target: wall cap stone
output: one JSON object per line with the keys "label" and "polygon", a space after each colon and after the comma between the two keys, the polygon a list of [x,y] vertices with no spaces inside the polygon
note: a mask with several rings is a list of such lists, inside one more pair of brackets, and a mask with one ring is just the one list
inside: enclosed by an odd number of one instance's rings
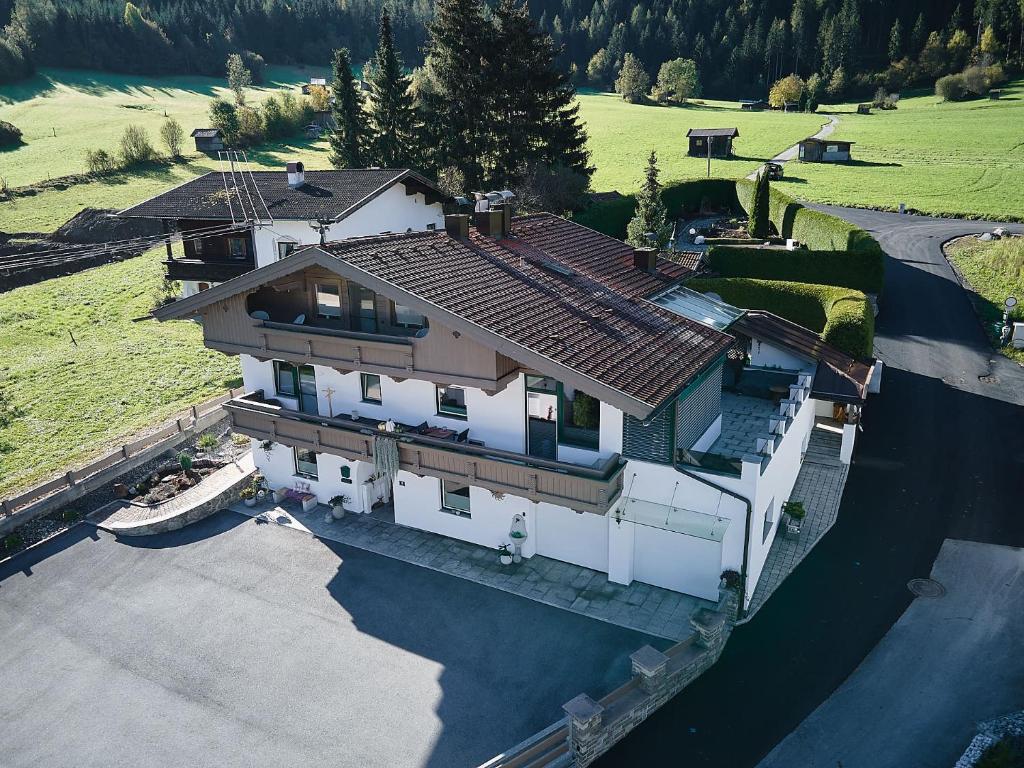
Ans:
{"label": "wall cap stone", "polygon": [[647,676],[652,676],[658,674],[666,668],[670,658],[664,653],[657,650],[650,645],[646,645],[632,653],[630,657],[634,671],[638,671]]}
{"label": "wall cap stone", "polygon": [[580,694],[562,706],[563,709],[573,721],[585,723],[602,715],[604,711],[604,707],[586,694]]}

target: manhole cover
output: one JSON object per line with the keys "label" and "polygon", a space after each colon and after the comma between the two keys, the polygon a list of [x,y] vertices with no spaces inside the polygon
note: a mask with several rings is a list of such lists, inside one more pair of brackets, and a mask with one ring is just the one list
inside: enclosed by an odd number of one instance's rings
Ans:
{"label": "manhole cover", "polygon": [[916,596],[928,598],[938,598],[946,595],[946,589],[938,582],[932,579],[920,578],[916,578],[909,581],[907,585],[908,589]]}

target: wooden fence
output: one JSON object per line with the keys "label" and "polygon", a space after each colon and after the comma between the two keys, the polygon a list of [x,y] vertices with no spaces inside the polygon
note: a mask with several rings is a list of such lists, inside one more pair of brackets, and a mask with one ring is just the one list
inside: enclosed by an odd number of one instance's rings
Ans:
{"label": "wooden fence", "polygon": [[244,389],[238,388],[188,409],[156,430],[122,446],[79,469],[69,471],[65,474],[0,502],[0,535],[20,524],[72,501],[98,488],[127,471],[142,464],[193,434],[207,428],[226,416],[222,407],[227,401],[244,393]]}

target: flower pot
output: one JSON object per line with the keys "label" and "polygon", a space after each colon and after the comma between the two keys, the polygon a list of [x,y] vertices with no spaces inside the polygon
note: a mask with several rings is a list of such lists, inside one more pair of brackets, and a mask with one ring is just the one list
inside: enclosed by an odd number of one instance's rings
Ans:
{"label": "flower pot", "polygon": [[259,501],[263,501],[266,497],[266,491],[261,489],[262,490],[257,491],[256,496],[256,500]]}
{"label": "flower pot", "polygon": [[281,504],[285,500],[286,496],[286,489],[273,489],[273,499],[276,504]]}
{"label": "flower pot", "polygon": [[340,505],[331,507],[331,514],[334,520],[341,520],[345,515],[346,511],[344,507]]}
{"label": "flower pot", "polygon": [[510,554],[502,554],[499,559],[501,564],[505,566],[511,565],[513,561],[513,556]]}
{"label": "flower pot", "polygon": [[256,498],[246,498],[242,500],[246,507],[254,507],[256,504]]}

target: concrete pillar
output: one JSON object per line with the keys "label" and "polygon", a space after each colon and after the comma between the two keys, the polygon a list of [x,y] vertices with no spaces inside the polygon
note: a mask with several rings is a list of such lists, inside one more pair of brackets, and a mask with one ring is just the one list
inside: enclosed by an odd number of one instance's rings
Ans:
{"label": "concrete pillar", "polygon": [[669,657],[665,654],[655,649],[650,645],[646,645],[630,655],[633,678],[638,678],[641,689],[650,694],[656,694],[664,687]]}
{"label": "concrete pillar", "polygon": [[608,538],[608,580],[614,583],[628,585],[632,583],[634,576],[635,524],[622,516],[621,509],[608,514],[609,533]]}
{"label": "concrete pillar", "polygon": [[843,430],[841,447],[840,452],[840,461],[845,464],[849,464],[852,458],[856,435],[857,425],[848,423],[843,425]]}
{"label": "concrete pillar", "polygon": [[573,764],[576,768],[583,768],[593,762],[603,751],[603,706],[585,694],[580,694],[562,707],[567,714],[569,722],[569,745],[574,759]]}
{"label": "concrete pillar", "polygon": [[698,636],[698,642],[702,647],[712,648],[721,642],[726,620],[725,614],[703,608],[694,613],[690,618],[690,624]]}

